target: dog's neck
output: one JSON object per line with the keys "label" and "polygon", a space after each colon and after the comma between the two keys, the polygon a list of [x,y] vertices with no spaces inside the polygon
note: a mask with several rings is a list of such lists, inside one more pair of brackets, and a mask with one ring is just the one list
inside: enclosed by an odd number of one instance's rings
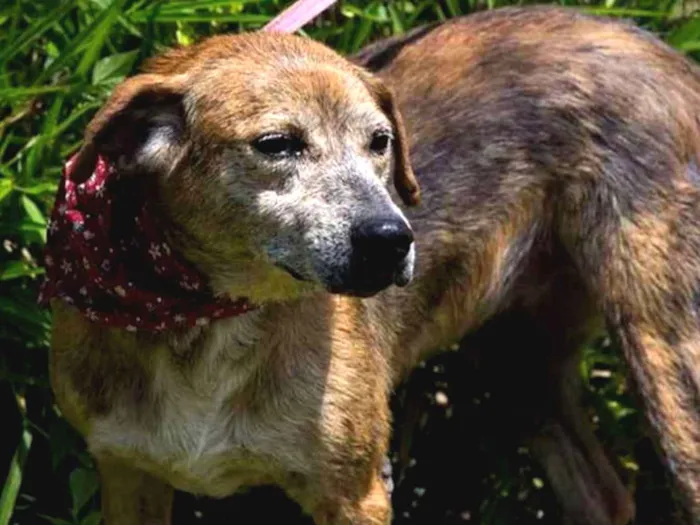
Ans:
{"label": "dog's neck", "polygon": [[[329,359],[334,346],[328,342],[335,338],[337,316],[341,311],[357,308],[355,299],[330,295],[325,292],[294,300],[265,303],[255,310],[239,316],[218,320],[207,326],[193,328],[180,332],[172,332],[163,335],[169,354],[167,361],[172,364],[187,363],[181,369],[195,382],[206,384],[214,382],[227,369],[226,376],[236,376],[228,382],[232,393],[244,391],[251,383],[265,377],[277,376],[289,373],[285,364],[296,361],[305,362]],[[309,338],[307,330],[316,335]]]}
{"label": "dog's neck", "polygon": [[263,335],[263,327],[265,320],[269,315],[269,309],[263,307],[254,311],[237,316],[219,320],[203,327],[195,327],[179,332],[171,332],[164,336],[172,354],[175,359],[182,359],[192,362],[215,359],[223,359],[227,361],[237,361],[248,358]]}

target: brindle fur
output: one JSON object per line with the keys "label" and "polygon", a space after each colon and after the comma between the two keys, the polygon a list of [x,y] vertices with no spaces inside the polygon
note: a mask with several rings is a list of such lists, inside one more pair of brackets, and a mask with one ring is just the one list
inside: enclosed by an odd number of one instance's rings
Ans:
{"label": "brindle fur", "polygon": [[[215,291],[251,296],[262,309],[182,334],[159,337],[130,334],[91,325],[68,306],[54,302],[52,377],[59,405],[87,440],[102,472],[107,523],[168,522],[171,486],[215,496],[227,495],[243,485],[276,482],[320,523],[385,524],[391,512],[380,474],[388,431],[387,395],[418,361],[474,330],[482,347],[504,355],[504,387],[513,389],[532,450],[544,465],[570,522],[593,525],[628,523],[635,510],[579,407],[576,377],[577,348],[605,324],[621,345],[691,521],[700,524],[700,333],[697,316],[700,287],[700,169],[700,73],[690,62],[635,27],[552,8],[502,9],[459,19],[376,44],[355,58],[375,71],[375,78],[366,75],[321,46],[292,37],[264,35],[218,38],[155,60],[148,74],[126,82],[91,124],[83,154],[88,160],[99,150],[138,172],[153,171],[160,181],[171,241],[211,277]],[[339,164],[311,168],[316,185],[301,190],[322,193],[331,186],[343,196],[337,212],[319,205],[306,209],[310,222],[293,225],[312,236],[318,224],[344,223],[331,234],[339,236],[368,198],[375,209],[400,213],[382,197],[368,173],[386,181],[391,170],[404,201],[417,201],[415,182],[402,154],[408,142],[423,197],[422,205],[405,212],[415,232],[417,258],[413,282],[405,288],[391,287],[368,299],[324,293],[346,252],[342,239],[312,256],[298,239],[279,240],[284,221],[261,220],[261,197],[269,188],[271,176],[290,176],[254,161],[241,145],[260,132],[260,115],[282,110],[304,115],[333,152],[337,139],[359,145],[363,122],[390,123],[397,138],[393,161],[368,158],[357,148]],[[300,283],[272,264],[286,243],[302,246],[284,260],[308,280]],[[119,130],[145,118],[156,131],[133,142]],[[348,168],[367,191],[358,196],[336,180],[347,179]],[[519,348],[503,348],[505,330],[522,330]],[[378,78],[391,87],[406,122],[407,140],[386,88]],[[521,361],[536,374],[514,374],[507,369]],[[295,214],[268,200],[264,213]],[[279,74],[292,62],[303,75]],[[221,192],[222,176],[234,191]]]}

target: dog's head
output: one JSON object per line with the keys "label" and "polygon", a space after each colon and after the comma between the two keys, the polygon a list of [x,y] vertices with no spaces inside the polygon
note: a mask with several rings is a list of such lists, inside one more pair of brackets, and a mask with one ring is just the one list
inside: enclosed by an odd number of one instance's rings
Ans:
{"label": "dog's head", "polygon": [[263,301],[321,287],[335,293],[369,296],[393,284],[404,286],[411,280],[415,255],[412,232],[406,217],[390,198],[389,181],[407,205],[416,204],[420,191],[410,167],[405,132],[388,88],[380,81],[318,43],[298,37],[261,33],[213,38],[190,48],[171,51],[147,64],[146,72],[124,81],[89,125],[77,165],[90,166],[97,154],[105,156],[124,172],[158,179],[163,213],[169,220],[176,245],[211,278],[214,289]]}

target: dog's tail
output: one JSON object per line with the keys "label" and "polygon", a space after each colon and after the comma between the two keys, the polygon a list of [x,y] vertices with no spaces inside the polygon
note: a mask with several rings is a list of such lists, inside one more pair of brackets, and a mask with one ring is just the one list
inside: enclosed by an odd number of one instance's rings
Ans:
{"label": "dog's tail", "polygon": [[623,351],[656,439],[678,488],[684,508],[691,516],[687,523],[700,524],[700,212],[700,192],[691,182],[686,185],[680,178],[672,189],[656,186],[643,195],[640,188],[628,187],[629,195],[624,195],[620,184],[591,183],[587,188],[582,182],[574,188],[568,188],[558,201],[560,233],[589,289],[601,306],[612,337],[616,339]]}

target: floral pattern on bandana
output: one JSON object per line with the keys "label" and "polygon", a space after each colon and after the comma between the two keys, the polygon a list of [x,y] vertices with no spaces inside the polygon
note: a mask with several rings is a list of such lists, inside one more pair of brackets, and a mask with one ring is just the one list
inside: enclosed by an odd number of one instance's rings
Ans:
{"label": "floral pattern on bandana", "polygon": [[47,243],[44,259],[46,278],[40,289],[39,302],[46,306],[52,297],[58,297],[78,308],[87,319],[102,325],[122,328],[134,332],[143,330],[153,332],[207,325],[213,320],[243,314],[252,308],[246,299],[233,300],[215,297],[210,290],[203,275],[173,250],[166,241],[153,209],[155,188],[153,182],[143,177],[123,177],[100,156],[92,174],[86,181],[79,183],[70,178],[75,162],[74,156],[66,163],[47,231]]}

